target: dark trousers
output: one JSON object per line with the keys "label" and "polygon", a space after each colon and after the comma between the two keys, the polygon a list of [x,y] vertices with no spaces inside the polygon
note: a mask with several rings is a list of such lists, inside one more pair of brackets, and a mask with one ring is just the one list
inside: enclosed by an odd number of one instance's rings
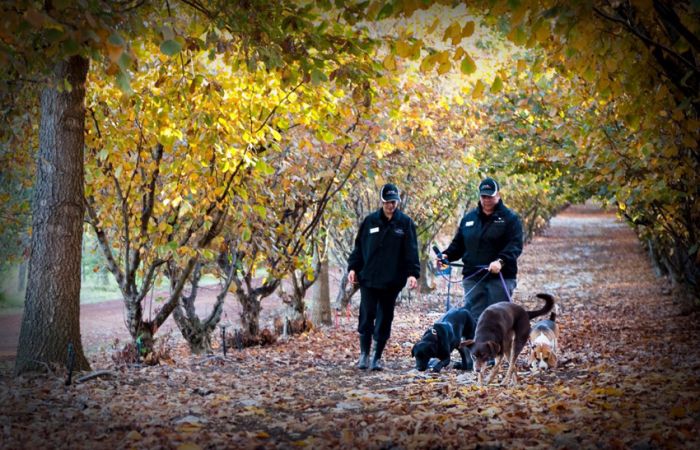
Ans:
{"label": "dark trousers", "polygon": [[360,287],[361,299],[358,332],[362,335],[372,335],[377,342],[386,342],[390,336],[396,300],[401,288],[377,289],[379,288]]}
{"label": "dark trousers", "polygon": [[499,278],[492,279],[488,278],[479,283],[479,279],[463,279],[462,284],[464,291],[464,307],[469,311],[476,322],[487,307],[493,304],[504,301],[508,301],[517,285],[516,279],[504,279],[505,283],[508,290],[507,294],[504,288],[503,283]]}

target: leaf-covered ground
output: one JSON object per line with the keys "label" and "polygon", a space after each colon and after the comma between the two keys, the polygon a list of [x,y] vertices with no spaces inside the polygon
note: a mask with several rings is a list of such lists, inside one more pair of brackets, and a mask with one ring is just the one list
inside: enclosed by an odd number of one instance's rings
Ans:
{"label": "leaf-covered ground", "polygon": [[[115,368],[107,353],[91,355],[93,368],[110,368],[114,374],[65,387],[63,374],[11,378],[6,369],[0,382],[0,448],[365,448],[700,448],[700,336],[697,312],[684,314],[662,280],[654,277],[647,258],[633,234],[612,216],[590,208],[576,207],[558,216],[544,235],[527,246],[520,261],[521,271],[515,301],[531,309],[539,303],[531,297],[540,290],[556,294],[560,303],[561,348],[560,366],[552,373],[532,375],[527,370],[523,354],[520,359],[520,385],[477,387],[473,374],[447,369],[439,374],[414,372],[409,348],[444,310],[444,296],[434,295],[414,299],[399,306],[386,358],[387,371],[376,373],[354,370],[358,349],[354,317],[341,319],[337,327],[316,330],[267,348],[252,348],[212,357],[191,356],[179,346],[171,364],[139,368]],[[438,294],[445,294],[445,283],[440,281]]]}

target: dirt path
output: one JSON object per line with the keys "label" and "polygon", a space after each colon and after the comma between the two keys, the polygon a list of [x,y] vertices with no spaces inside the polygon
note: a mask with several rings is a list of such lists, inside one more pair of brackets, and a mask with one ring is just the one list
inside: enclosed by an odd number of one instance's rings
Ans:
{"label": "dirt path", "polygon": [[530,374],[521,355],[519,362],[520,383],[513,387],[476,385],[474,375],[449,368],[438,374],[415,372],[410,354],[411,346],[443,311],[443,296],[429,294],[399,306],[383,372],[362,372],[353,367],[359,349],[353,319],[264,348],[252,348],[208,358],[191,356],[181,348],[174,349],[174,363],[151,367],[114,368],[107,353],[95,354],[92,367],[113,369],[114,375],[65,388],[63,374],[16,379],[0,378],[0,447],[5,448],[275,448],[558,448],[562,449],[613,448],[617,449],[700,448],[700,358],[698,312],[686,316],[666,291],[664,282],[654,277],[647,259],[632,232],[611,215],[592,208],[576,207],[555,218],[546,233],[527,246],[520,260],[521,271],[514,301],[532,309],[538,303],[530,297],[544,290],[557,296],[562,310],[558,319],[562,330],[559,368],[546,374]]}

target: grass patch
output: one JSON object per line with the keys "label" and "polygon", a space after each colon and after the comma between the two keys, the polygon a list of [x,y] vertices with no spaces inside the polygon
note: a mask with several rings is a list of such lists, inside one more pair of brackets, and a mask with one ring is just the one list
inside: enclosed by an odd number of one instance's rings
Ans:
{"label": "grass patch", "polygon": [[[112,274],[103,275],[90,273],[81,281],[80,304],[90,304],[122,299],[122,294]],[[19,312],[23,309],[25,297],[25,290],[18,290],[18,266],[9,266],[0,272],[0,313],[7,314]],[[211,275],[204,275],[200,283],[203,287],[219,284],[219,279]],[[168,291],[168,279],[163,279],[156,285],[156,291]]]}

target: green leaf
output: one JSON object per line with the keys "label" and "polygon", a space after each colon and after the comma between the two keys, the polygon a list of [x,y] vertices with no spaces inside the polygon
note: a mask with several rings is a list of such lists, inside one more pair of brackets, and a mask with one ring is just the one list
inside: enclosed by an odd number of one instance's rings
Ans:
{"label": "green leaf", "polygon": [[273,175],[271,174],[275,173],[275,169],[271,166],[261,159],[258,159],[255,166],[255,170],[265,176]]}
{"label": "green leaf", "polygon": [[76,55],[80,52],[80,48],[78,44],[74,39],[70,38],[65,41],[64,40],[63,46],[65,53],[70,56],[72,55]]}
{"label": "green leaf", "polygon": [[107,42],[117,47],[123,47],[125,46],[125,42],[123,38],[117,33],[115,32],[110,35]]}
{"label": "green leaf", "polygon": [[461,71],[465,74],[471,74],[475,72],[477,68],[475,63],[472,58],[468,55],[465,55],[465,56],[461,63]]}
{"label": "green leaf", "polygon": [[261,205],[255,205],[254,207],[253,205],[253,210],[257,213],[260,218],[265,218],[267,215],[267,211],[265,207]]}
{"label": "green leaf", "polygon": [[500,92],[503,88],[503,83],[502,79],[498,76],[496,76],[491,86],[490,91],[490,92],[495,94],[496,93]]}
{"label": "green leaf", "polygon": [[132,94],[133,92],[130,85],[130,76],[125,71],[120,71],[116,77],[117,85],[122,92],[126,94]]}
{"label": "green leaf", "polygon": [[312,84],[317,85],[318,85],[329,80],[325,73],[317,69],[313,69],[311,72],[311,78]]}
{"label": "green leaf", "polygon": [[182,49],[182,45],[177,41],[173,39],[169,39],[162,42],[160,46],[160,49],[162,53],[168,56],[173,56],[179,53]]}
{"label": "green leaf", "polygon": [[120,56],[117,62],[118,66],[123,70],[121,71],[125,71],[130,67],[131,67],[133,61],[132,59],[127,52],[123,52]]}
{"label": "green leaf", "polygon": [[386,19],[384,18],[390,17],[393,12],[393,2],[387,2],[379,12],[376,19],[379,20]]}

